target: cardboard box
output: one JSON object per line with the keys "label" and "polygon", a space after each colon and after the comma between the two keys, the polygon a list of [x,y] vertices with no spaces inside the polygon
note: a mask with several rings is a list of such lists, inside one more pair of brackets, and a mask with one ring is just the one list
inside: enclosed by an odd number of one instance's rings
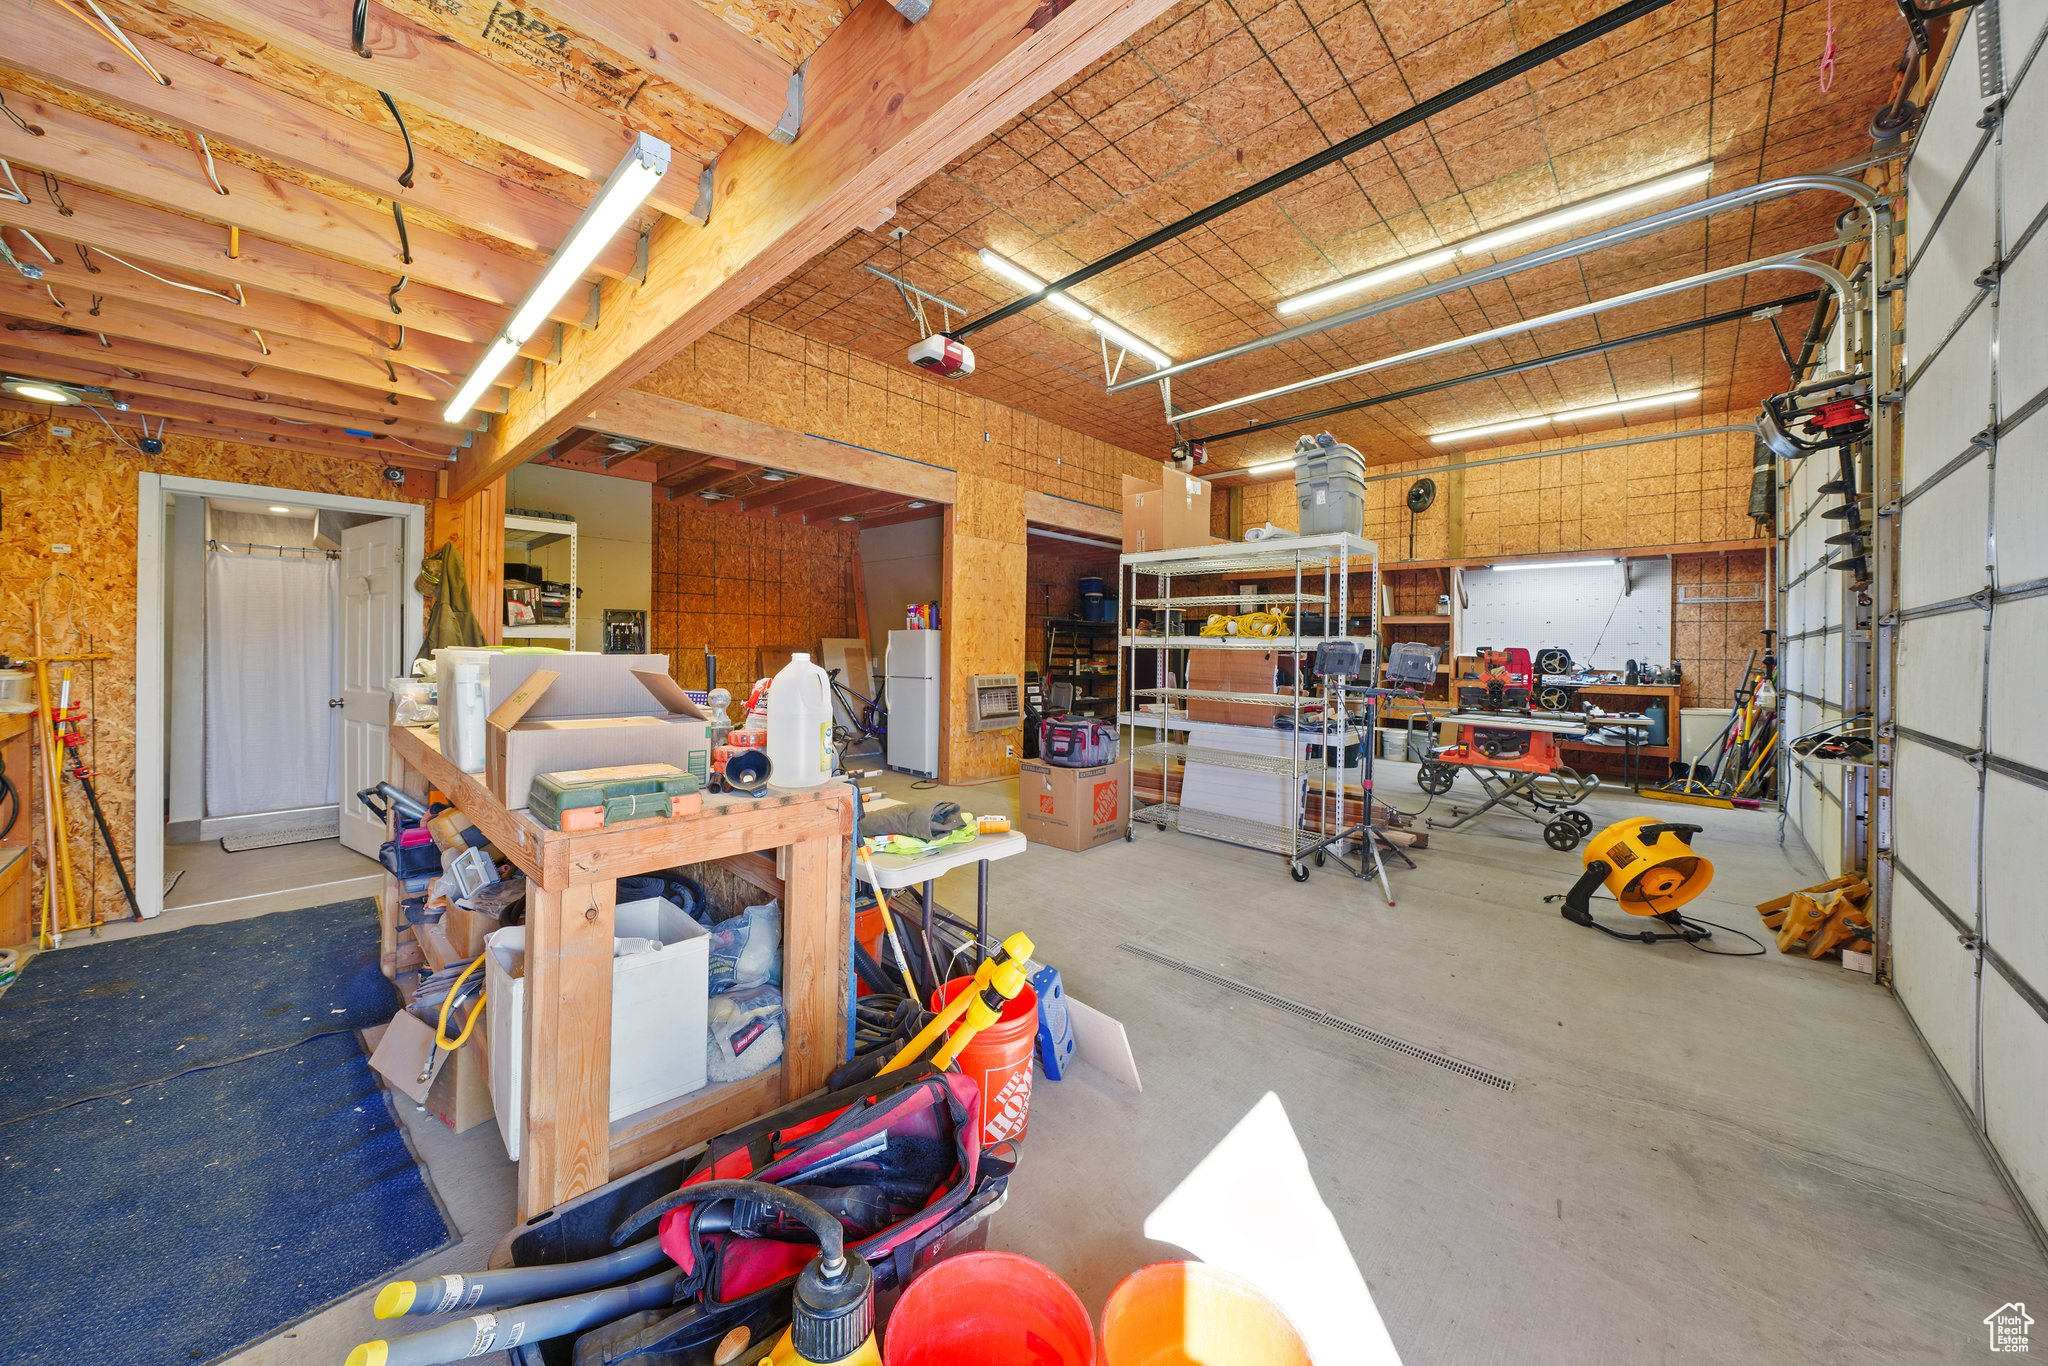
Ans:
{"label": "cardboard box", "polygon": [[[613,959],[613,972],[609,1116],[614,1120],[702,1088],[708,1080],[708,958],[710,933],[680,908],[660,897],[618,904],[615,911],[615,938],[656,940],[662,946]],[[524,926],[501,929],[488,936],[485,964],[491,1093],[509,1156],[517,1160],[521,1143],[525,1050]]]}
{"label": "cardboard box", "polygon": [[[1273,694],[1278,690],[1277,653],[1272,651],[1193,647],[1188,650],[1188,688],[1193,691]],[[1237,703],[1191,698],[1186,702],[1189,721],[1270,727],[1281,709],[1267,704]]]}
{"label": "cardboard box", "polygon": [[1020,826],[1028,841],[1081,852],[1124,837],[1131,811],[1131,769],[1123,763],[1084,769],[1063,768],[1037,761],[1024,761],[1020,767]]}
{"label": "cardboard box", "polygon": [[[537,672],[545,670],[556,677],[544,698],[537,699],[528,714],[535,719],[576,716],[657,714],[664,709],[652,699],[635,675],[642,672],[668,674],[668,655],[607,655],[593,652],[513,651],[491,648],[448,648],[435,651],[444,690],[451,688],[455,663],[477,663],[483,674],[482,719],[499,708]],[[441,750],[450,757],[466,752],[468,714],[444,691],[440,716]]]}
{"label": "cardboard box", "polygon": [[1123,479],[1123,549],[1131,553],[1211,544],[1211,487],[1207,481],[1164,467],[1159,482],[1126,475]]}
{"label": "cardboard box", "polygon": [[468,1044],[451,1055],[435,1048],[433,1027],[402,1009],[383,1030],[372,1047],[371,1066],[399,1092],[434,1115],[456,1133],[465,1132],[493,1116],[492,1101],[484,1069],[485,1029],[483,1023]]}
{"label": "cardboard box", "polygon": [[710,769],[710,723],[666,672],[632,670],[649,711],[635,714],[535,716],[536,710],[560,682],[551,670],[537,669],[490,714],[485,781],[493,794],[510,809],[525,808],[534,777],[540,773],[651,763],[669,763],[707,783]]}

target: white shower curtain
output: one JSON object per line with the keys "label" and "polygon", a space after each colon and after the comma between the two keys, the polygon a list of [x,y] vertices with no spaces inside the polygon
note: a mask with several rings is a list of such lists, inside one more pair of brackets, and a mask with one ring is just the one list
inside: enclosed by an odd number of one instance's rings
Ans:
{"label": "white shower curtain", "polygon": [[207,569],[205,786],[207,815],[219,817],[324,805],[338,800],[339,760],[338,712],[328,705],[338,693],[339,566],[325,555],[210,550]]}

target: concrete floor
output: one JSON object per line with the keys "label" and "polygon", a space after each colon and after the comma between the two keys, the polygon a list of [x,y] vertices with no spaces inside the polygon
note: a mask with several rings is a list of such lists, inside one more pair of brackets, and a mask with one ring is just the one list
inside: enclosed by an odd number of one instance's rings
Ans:
{"label": "concrete floor", "polygon": [[[1159,832],[1083,854],[1040,849],[993,866],[995,928],[1029,930],[1075,996],[1124,1021],[1145,1080],[1139,1095],[1088,1069],[1037,1092],[1027,1150],[991,1243],[1045,1261],[1095,1309],[1125,1272],[1176,1252],[1143,1238],[1143,1219],[1268,1090],[1279,1095],[1407,1366],[1441,1363],[1938,1362],[1984,1352],[1982,1317],[2007,1301],[2048,1302],[2048,1267],[1892,997],[1855,973],[1775,953],[1746,960],[1616,942],[1566,923],[1540,897],[1568,886],[1580,863],[1544,847],[1534,826],[1498,817],[1467,831],[1440,835],[1393,879],[1398,905],[1330,868],[1297,886],[1276,857]],[[512,1222],[511,1173],[493,1124],[457,1136],[410,1112],[405,1125],[464,1241],[420,1270],[478,1267]],[[1695,914],[1757,933],[1754,903],[1819,877],[1809,860],[1778,848],[1773,815],[1686,808],[1718,877]],[[1222,972],[1515,1080],[1507,1093],[1119,952],[1125,940]],[[241,1366],[333,1361],[374,1330],[368,1291],[233,1359]],[[893,775],[881,784],[908,797],[953,796],[975,810],[1014,809],[1014,785],[912,793]],[[1408,765],[1382,765],[1381,793],[1410,810],[1423,804]],[[1663,806],[1616,794],[1589,804],[1596,822]],[[948,905],[971,910],[972,879],[958,874],[941,887]]]}

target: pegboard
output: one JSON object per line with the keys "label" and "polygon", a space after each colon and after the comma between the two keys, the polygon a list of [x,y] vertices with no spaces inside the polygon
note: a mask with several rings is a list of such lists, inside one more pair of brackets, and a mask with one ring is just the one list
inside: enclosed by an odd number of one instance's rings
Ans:
{"label": "pegboard", "polygon": [[1552,646],[1565,646],[1579,665],[1620,670],[1628,659],[1667,665],[1671,656],[1671,567],[1668,558],[1627,562],[1631,590],[1624,594],[1623,564],[1573,568],[1510,570],[1468,570],[1463,577],[1469,599],[1459,631],[1460,648],[1525,646],[1533,651]]}

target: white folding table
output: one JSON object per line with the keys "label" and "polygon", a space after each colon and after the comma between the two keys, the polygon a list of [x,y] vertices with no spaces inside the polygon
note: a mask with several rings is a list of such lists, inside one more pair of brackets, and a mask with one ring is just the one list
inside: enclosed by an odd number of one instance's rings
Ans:
{"label": "white folding table", "polygon": [[935,905],[933,888],[940,875],[969,864],[977,864],[977,940],[984,946],[988,943],[988,863],[1024,852],[1028,842],[1021,832],[1013,830],[1001,833],[980,835],[975,839],[919,855],[877,855],[871,861],[864,857],[855,859],[856,876],[882,897],[896,890],[918,887],[928,967],[935,982],[940,981],[931,949]]}

